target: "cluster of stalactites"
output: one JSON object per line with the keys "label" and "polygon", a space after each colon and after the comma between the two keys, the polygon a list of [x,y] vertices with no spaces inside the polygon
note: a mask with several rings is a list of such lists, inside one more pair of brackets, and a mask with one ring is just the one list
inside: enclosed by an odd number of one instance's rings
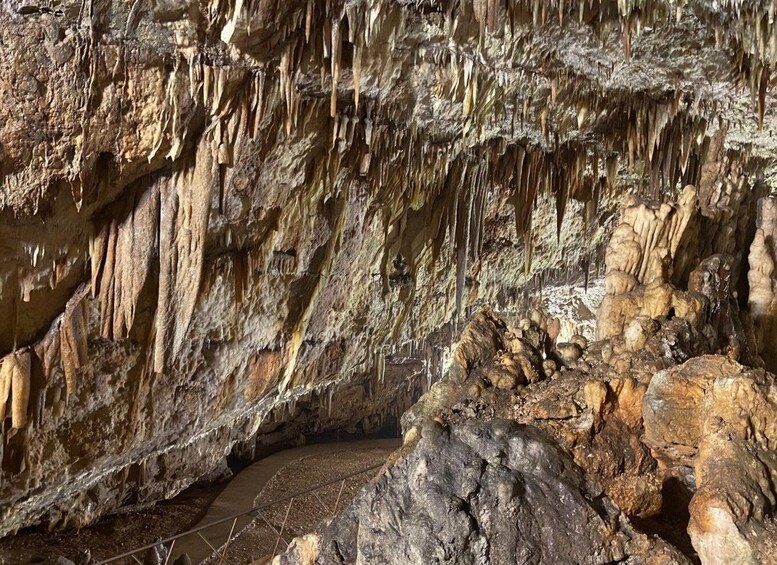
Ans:
{"label": "cluster of stalactites", "polygon": [[[575,126],[579,129],[595,120],[604,109],[600,104],[606,93],[597,91],[579,95],[592,85],[556,70],[550,80],[538,80],[538,69],[519,66],[508,71],[492,62],[484,65],[481,57],[466,46],[457,44],[456,31],[459,14],[449,13],[445,27],[450,36],[448,44],[418,46],[414,58],[434,63],[439,69],[435,94],[462,103],[465,131],[481,132],[484,125],[507,112],[512,113],[514,128],[516,121],[527,122],[530,113],[536,115],[537,124],[548,138],[552,115],[557,113],[555,131],[563,135]],[[319,3],[308,2],[303,14],[295,12],[299,27],[298,34],[289,33],[280,53],[277,76],[272,86],[282,101],[287,135],[301,124],[299,77],[320,68],[322,90],[330,89],[329,116],[338,117],[345,42],[351,45],[351,82],[355,115],[359,115],[360,99],[365,71],[371,73],[369,80],[380,82],[394,55],[386,50],[385,42],[394,43],[402,30],[401,18],[394,13],[401,8],[382,2],[340,4],[333,2]],[[502,25],[528,11],[540,26],[547,12],[574,10],[578,3],[558,0],[551,2],[517,2],[506,7],[497,2],[485,0],[473,3],[475,15],[490,26],[497,20]],[[606,2],[587,0],[579,3],[581,14],[587,9],[602,13],[610,11],[623,17],[658,19],[666,2],[637,1],[620,2],[617,11]],[[570,120],[564,106],[558,112],[550,110],[556,103],[563,103],[573,109]],[[207,86],[208,74],[219,75],[217,71],[202,67],[202,79]],[[261,87],[253,94],[252,107],[256,106],[256,97],[268,98]],[[232,11],[251,10],[250,4],[238,3]],[[380,105],[391,111],[391,100],[384,100]],[[262,69],[262,87],[265,75],[271,71]],[[562,89],[562,83],[568,83],[570,88]]]}
{"label": "cluster of stalactites", "polygon": [[[278,100],[284,116],[284,128],[288,136],[322,111],[322,100],[302,97],[298,82],[300,69],[314,61],[331,80],[331,95],[327,105],[332,131],[326,163],[313,168],[314,184],[335,178],[331,167],[349,166],[369,181],[377,198],[388,205],[387,223],[400,225],[397,236],[386,240],[386,263],[400,253],[410,258],[419,250],[406,248],[401,231],[408,223],[397,216],[440,200],[442,212],[432,214],[426,228],[438,253],[446,236],[455,242],[457,261],[457,305],[460,310],[467,266],[477,261],[482,243],[482,224],[488,192],[505,185],[514,191],[516,235],[527,238],[526,271],[531,267],[531,212],[540,193],[556,197],[559,230],[571,197],[587,203],[588,218],[592,217],[603,189],[614,185],[619,163],[617,153],[627,155],[630,166],[645,160],[653,186],[660,181],[673,188],[680,179],[692,183],[703,156],[707,121],[681,104],[679,93],[665,103],[645,101],[614,115],[624,118],[623,138],[606,147],[564,143],[545,150],[523,142],[491,141],[474,149],[458,138],[451,144],[433,144],[413,127],[400,127],[380,114],[377,102],[359,103],[363,66],[378,35],[387,33],[389,6],[381,2],[324,6],[311,1],[305,5],[301,34],[289,34],[277,68],[242,69],[215,65],[198,52],[180,58],[169,76],[152,159],[169,137],[168,158],[180,161],[189,131],[179,118],[187,97],[207,110],[205,141],[199,145],[195,162],[181,167],[187,179],[138,201],[138,209],[124,220],[100,226],[91,245],[93,291],[101,299],[101,334],[112,339],[126,339],[134,326],[138,299],[156,255],[152,250],[159,241],[160,292],[157,307],[154,366],[160,372],[179,348],[192,315],[203,271],[202,259],[211,189],[223,179],[223,168],[235,162],[235,149],[244,137],[272,136],[272,128],[262,128],[274,116]],[[448,95],[461,96],[465,115],[497,115],[498,89],[507,82],[507,74],[489,80],[474,59],[453,49],[441,60],[453,73]],[[579,130],[604,113],[603,94],[577,95],[562,85],[573,77],[562,76],[550,81],[545,106],[563,102],[573,109],[573,123]],[[345,41],[353,45],[353,112],[338,105],[343,49]],[[532,18],[542,20],[550,7],[565,15],[568,8],[564,1],[519,2],[508,7],[513,15],[518,8],[532,10]],[[501,20],[502,3],[487,1],[473,4],[478,19],[489,31]],[[659,14],[650,2],[619,2],[619,16]],[[529,119],[529,96],[512,102],[513,122]],[[246,268],[242,263],[235,265],[236,291],[242,298]],[[596,1],[579,2],[580,15],[595,8]],[[548,115],[539,113],[543,129],[549,139]],[[238,2],[232,9],[250,9]],[[168,221],[156,225],[159,214]]]}
{"label": "cluster of stalactites", "polygon": [[[207,112],[215,152],[221,164],[232,164],[238,122],[247,124],[243,129],[259,136],[264,111],[280,98],[287,135],[305,122],[300,112],[300,77],[320,67],[322,88],[330,91],[329,114],[333,119],[344,110],[342,90],[352,88],[354,114],[359,115],[364,81],[379,84],[399,57],[387,49],[405,34],[402,4],[379,0],[308,2],[289,9],[278,30],[267,41],[267,51],[277,54],[279,61],[258,61],[252,69],[242,62],[232,67],[190,47],[182,49],[169,76],[154,145],[148,156],[151,161],[165,146],[166,156],[175,161],[181,154],[191,133],[181,115],[188,98]],[[530,67],[523,76],[519,64],[508,73],[478,50],[457,42],[456,29],[467,26],[459,22],[472,13],[485,33],[511,32],[528,20],[537,31],[552,20],[563,24],[568,17],[593,24],[597,22],[616,23],[623,29],[625,51],[630,54],[631,35],[662,20],[671,20],[682,13],[686,0],[517,0],[505,3],[492,0],[475,0],[463,3],[451,3],[444,18],[449,41],[436,46],[446,49],[451,71],[439,93],[463,105],[463,129],[481,134],[487,121],[510,112],[524,122],[533,113],[547,140],[552,129],[563,137],[571,128],[594,124],[601,111],[601,99],[610,99],[606,92],[591,92],[579,97],[575,93],[586,90],[585,81],[551,77],[534,84],[544,70]],[[717,10],[709,8],[710,19],[719,11],[736,25],[728,26],[737,43],[738,65],[753,93],[761,123],[777,44],[773,2],[728,0]],[[263,3],[247,1],[228,2],[211,0],[203,15],[209,26],[220,26],[222,41],[234,43],[238,27],[251,36],[253,12],[269,10]],[[86,41],[78,57],[90,71],[89,83],[99,82],[100,48]],[[72,179],[75,201],[81,206],[82,192],[76,173]],[[565,107],[556,112],[546,99],[550,90],[554,103],[568,97]],[[228,118],[233,113],[241,114],[235,123]],[[350,62],[350,73],[344,73],[347,58]],[[381,105],[391,107],[391,100],[382,100]],[[420,53],[427,48],[422,45],[415,50]],[[517,95],[528,90],[530,95]]]}
{"label": "cluster of stalactites", "polygon": [[717,12],[713,10],[709,24],[715,30],[715,40],[718,47],[728,47],[733,51],[735,69],[742,85],[749,88],[753,102],[753,106],[758,116],[759,128],[763,128],[767,92],[770,86],[774,68],[777,63],[777,23],[775,19],[776,4],[771,0],[724,0],[716,4]]}
{"label": "cluster of stalactites", "polygon": [[729,13],[729,17],[734,25],[730,26],[737,37],[743,50],[752,55],[760,62],[772,66],[777,62],[777,23],[775,19],[777,5],[771,0],[724,0],[722,4]]}
{"label": "cluster of stalactites", "polygon": [[[249,69],[216,65],[200,52],[179,57],[169,77],[154,147],[148,157],[150,161],[169,139],[167,157],[174,160],[180,157],[189,132],[179,115],[187,97],[208,111],[208,132],[217,164],[229,166],[234,162],[234,149],[245,132],[255,139],[262,134],[262,124],[279,99],[288,136],[320,109],[318,100],[303,101],[298,82],[301,72],[320,66],[323,87],[328,76],[331,93],[329,111],[337,147],[353,141],[357,123],[362,122],[364,134],[356,138],[371,147],[373,123],[381,121],[378,114],[391,109],[391,103],[372,104],[360,111],[361,78],[366,64],[385,56],[385,45],[373,45],[377,36],[395,38],[397,22],[389,13],[398,8],[379,2],[346,4],[334,2],[318,3],[309,1],[288,26],[300,28],[295,35],[290,28],[281,35],[286,38],[280,53],[280,63]],[[511,112],[514,136],[517,122],[522,125],[534,115],[547,141],[570,130],[593,126],[608,113],[604,103],[606,93],[598,91],[587,92],[576,77],[561,74],[548,81],[538,80],[535,72],[527,72],[528,95],[524,84],[496,68],[481,69],[479,61],[451,44],[447,53],[429,52],[429,58],[451,73],[442,83],[446,85],[437,93],[462,102],[465,132]],[[685,172],[699,133],[707,126],[702,117],[687,117],[685,123],[675,125],[680,94],[667,104],[648,102],[626,110],[622,116],[629,125],[621,142],[610,143],[606,150],[628,153],[630,165],[641,156],[647,158],[652,182],[662,177],[670,187],[678,182],[676,171]],[[512,16],[527,10],[540,22],[551,8],[561,14],[574,9],[604,11],[604,3],[594,0],[577,3],[555,0],[551,2],[517,2],[507,7]],[[344,42],[352,44],[351,78],[354,104],[352,113],[338,106]],[[618,13],[622,16],[638,13],[640,18],[657,12],[661,2],[619,2]],[[490,28],[505,7],[494,1],[475,1],[475,12]],[[393,169],[393,163],[379,165],[380,170],[370,170],[373,152],[368,149],[360,156],[359,167],[362,175],[379,173],[383,187],[387,167]],[[233,21],[247,14],[249,22],[252,3],[236,2],[226,20]],[[416,134],[414,130],[407,141],[411,154]],[[521,83],[522,94],[513,85]],[[427,57],[422,47],[420,57]],[[385,115],[387,124],[393,118]]]}
{"label": "cluster of stalactites", "polygon": [[640,33],[643,28],[651,26],[660,21],[674,19],[679,20],[682,16],[685,0],[618,0],[617,4],[612,0],[517,0],[505,3],[494,0],[472,0],[474,14],[481,27],[481,34],[485,30],[496,33],[504,27],[508,32],[516,28],[519,22],[529,19],[535,28],[539,28],[554,20],[563,25],[566,20],[575,20],[597,26],[615,22],[620,26],[625,57],[631,58],[633,37]]}
{"label": "cluster of stalactites", "polygon": [[183,163],[183,167],[170,178],[163,177],[136,202],[132,201],[132,213],[124,215],[122,220],[110,220],[98,230],[90,245],[92,265],[92,291],[101,301],[101,334],[108,339],[120,340],[128,338],[135,324],[138,301],[151,273],[158,271],[159,278],[154,335],[153,367],[155,372],[162,372],[168,367],[170,359],[180,350],[193,315],[203,274],[205,244],[211,203],[211,195],[218,173],[218,161],[212,150],[213,143],[206,135],[192,158]]}
{"label": "cluster of stalactites", "polygon": [[33,390],[33,370],[42,373],[42,382],[47,382],[58,372],[64,376],[65,386],[68,395],[74,394],[77,385],[76,380],[80,370],[88,365],[88,308],[83,288],[69,302],[62,316],[56,321],[45,337],[34,346],[21,348],[8,354],[0,360],[0,422],[6,419],[10,399],[11,428],[16,429],[25,428],[30,422],[31,396],[42,391]]}

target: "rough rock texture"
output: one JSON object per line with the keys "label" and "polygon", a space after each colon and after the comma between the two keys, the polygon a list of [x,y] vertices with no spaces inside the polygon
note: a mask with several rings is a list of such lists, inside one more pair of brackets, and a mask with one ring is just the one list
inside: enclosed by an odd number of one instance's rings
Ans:
{"label": "rough rock texture", "polygon": [[[657,272],[658,279],[646,284],[628,273],[639,268],[643,246],[636,243],[629,264],[623,262],[628,245],[608,245],[607,265],[622,265],[623,269],[608,271],[608,275],[633,277],[634,288],[606,296],[598,315],[599,328],[618,326],[609,338],[590,343],[583,336],[572,336],[569,342],[559,342],[559,321],[537,312],[510,328],[488,310],[478,313],[462,334],[446,376],[403,416],[406,441],[411,441],[422,422],[433,418],[455,419],[496,414],[547,429],[575,458],[576,462],[601,483],[610,497],[631,516],[646,517],[662,510],[662,485],[668,480],[657,467],[663,456],[648,440],[643,443],[643,395],[655,378],[654,389],[666,380],[668,389],[682,387],[683,379],[663,377],[660,371],[692,359],[703,365],[706,353],[724,353],[732,359],[731,366],[739,366],[735,361],[758,363],[752,331],[747,331],[750,317],[738,307],[732,271],[746,272],[746,266],[733,263],[733,255],[715,254],[695,262],[687,254],[698,253],[698,233],[692,233],[687,246],[678,245],[672,254],[656,253],[665,259],[666,270]],[[643,225],[639,219],[656,211],[644,203],[631,203],[616,230],[634,235],[633,225]],[[675,265],[688,261],[687,290],[680,290],[670,280]],[[700,205],[691,198],[694,189],[688,187],[683,195],[689,222],[698,220]],[[661,225],[644,224],[644,230],[658,229],[644,241],[661,241]],[[669,402],[660,388],[655,402],[662,406]],[[679,242],[685,231],[666,229]],[[698,417],[694,406],[684,413],[686,419]],[[678,209],[667,203],[662,209],[670,216]],[[680,433],[692,434],[694,427],[682,424]],[[697,392],[676,395],[683,403]],[[664,425],[674,432],[676,423],[668,419]],[[657,420],[650,411],[644,415],[654,424]],[[696,378],[693,365],[688,365],[691,380]],[[645,244],[645,249],[661,249],[660,245]]]}
{"label": "rough rock texture", "polygon": [[[738,292],[748,290],[742,279],[760,265],[744,263],[748,240],[720,249],[703,236],[702,225],[713,220],[691,186],[682,194],[682,203],[657,207],[649,202],[629,202],[614,233],[628,233],[634,246],[609,244],[607,254],[608,275],[631,280],[634,285],[610,295],[602,303],[598,319],[605,327],[620,326],[607,337],[592,342],[577,334],[560,341],[560,321],[535,310],[513,326],[487,307],[475,314],[459,338],[446,373],[403,417],[405,445],[396,456],[399,467],[418,457],[424,473],[407,471],[407,477],[425,477],[417,486],[445,484],[440,490],[458,500],[464,499],[450,480],[465,474],[457,456],[434,457],[428,443],[442,439],[446,449],[476,428],[478,440],[500,436],[509,426],[503,419],[540,429],[549,447],[565,454],[639,529],[661,537],[690,558],[706,563],[771,563],[776,554],[775,517],[774,375],[759,368],[748,369],[744,364],[761,365],[749,311],[741,310]],[[436,539],[459,539],[433,529],[449,520],[451,505],[443,500],[425,501],[421,521],[428,529],[425,534],[370,522],[372,511],[380,522],[382,504],[389,505],[391,516],[415,516],[413,480],[394,474],[394,466],[362,495],[363,503],[291,548],[280,562],[357,562],[374,556],[380,562],[393,562],[394,554],[382,553],[386,531],[397,537],[386,542],[407,562],[422,562],[436,551]],[[502,501],[500,486],[481,482],[479,492],[489,513],[498,512]],[[451,554],[478,562],[501,562],[462,542]],[[547,497],[524,499],[528,514],[519,514],[518,525],[533,524],[533,511],[542,514]],[[510,464],[483,457],[485,463],[462,466],[484,475],[500,472]],[[737,217],[726,217],[733,231],[756,220],[749,206],[742,206]],[[645,275],[637,276],[645,257],[660,258],[661,268],[645,268]],[[487,540],[496,547],[510,537],[488,531]],[[565,476],[548,468],[536,474],[548,480]],[[545,540],[536,544],[543,551],[560,546]],[[562,512],[570,499],[553,494]],[[578,562],[579,556],[554,556],[561,562]],[[490,522],[482,528],[468,523],[474,533],[488,530]],[[473,504],[453,506],[469,513]],[[665,222],[656,221],[656,214],[664,214]],[[688,221],[672,220],[682,213]],[[584,519],[562,523],[586,524]],[[508,447],[494,452],[509,454]]]}
{"label": "rough rock texture", "polygon": [[657,374],[653,379],[644,398],[645,440],[668,473],[683,476],[695,493],[691,499],[689,533],[703,563],[766,563],[773,559],[777,548],[777,529],[774,525],[774,512],[777,496],[774,484],[777,477],[777,453],[774,448],[777,429],[777,377],[762,370],[749,370],[720,356],[707,356],[689,360],[680,366]]}
{"label": "rough rock texture", "polygon": [[[639,200],[633,197],[626,199],[606,251],[605,296],[597,317],[597,338],[606,339],[621,335],[627,336],[633,350],[642,346],[639,329],[626,327],[637,317],[657,318],[676,317],[685,319],[707,338],[711,349],[723,349],[735,358],[754,364],[762,363],[757,356],[764,348],[753,333],[751,314],[759,310],[740,311],[740,296],[750,296],[749,301],[754,301],[753,276],[767,268],[767,264],[751,256],[749,265],[745,262],[747,246],[751,240],[757,248],[759,239],[753,226],[756,215],[755,198],[764,188],[757,183],[751,184],[742,172],[742,158],[727,154],[721,149],[726,131],[721,129],[712,139],[710,150],[697,186],[687,185],[674,203]],[[766,225],[770,222],[759,220],[754,223]]]}
{"label": "rough rock texture", "polygon": [[636,532],[607,497],[586,479],[581,469],[550,438],[537,429],[505,421],[482,422],[474,420],[445,429],[433,423],[425,428],[413,452],[395,463],[355,499],[346,511],[317,534],[300,540],[274,563],[376,563],[395,564],[418,563],[582,563],[688,563],[681,554],[666,544]]}
{"label": "rough rock texture", "polygon": [[667,315],[672,310],[676,310],[679,317],[687,318],[695,304],[674,294],[669,284],[672,274],[672,266],[684,250],[679,247],[689,238],[685,231],[695,211],[696,190],[691,185],[684,189],[677,205],[636,203],[627,202],[607,247],[605,285],[607,294],[600,310],[597,327],[597,338],[606,339],[623,333],[625,323],[638,315],[654,318]]}
{"label": "rough rock texture", "polygon": [[[746,271],[730,241],[747,239],[756,172],[773,177],[775,101],[769,89],[775,55],[775,23],[765,2],[652,0],[565,2],[331,0],[41,1],[6,0],[0,4],[0,320],[0,399],[6,401],[0,477],[0,535],[34,523],[81,525],[120,505],[168,497],[205,474],[235,446],[244,447],[292,416],[302,403],[316,426],[346,425],[402,410],[410,393],[439,376],[445,349],[472,308],[487,302],[505,313],[550,283],[582,283],[598,271],[613,213],[626,193],[671,200],[682,186],[693,185],[701,203],[698,224],[710,240],[673,268],[675,290],[660,285],[646,316],[676,314],[666,325],[644,319],[628,331],[630,347],[663,347],[666,363],[706,350],[726,333],[727,324],[697,316],[698,299],[681,294],[698,258],[730,253],[732,289]],[[519,345],[483,371],[482,382],[509,391],[587,362],[579,342],[539,343],[568,329],[533,323]],[[663,256],[647,241],[650,261],[622,271],[648,286]],[[414,362],[377,398],[389,352]],[[339,410],[321,410],[335,390],[363,386],[363,399]],[[709,266],[698,280],[727,280],[726,269]],[[627,372],[625,350],[613,354],[621,373]],[[670,213],[665,229],[689,226]],[[665,214],[661,205],[644,204],[652,216]],[[693,332],[715,330],[700,344]],[[671,254],[674,234],[661,239]],[[722,303],[735,304],[733,289]]]}
{"label": "rough rock texture", "polygon": [[743,369],[739,364],[718,356],[709,355],[694,358],[674,368],[659,372],[651,379],[649,387],[643,401],[643,413],[646,432],[645,441],[651,448],[656,459],[665,465],[682,465],[690,467],[696,454],[696,450],[704,434],[704,422],[707,416],[701,409],[706,393],[714,384],[717,378],[737,374]]}
{"label": "rough rock texture", "polygon": [[[632,325],[638,317],[649,319],[673,317],[682,318],[707,337],[712,348],[728,348],[733,356],[755,363],[757,346],[753,338],[748,315],[741,315],[736,299],[739,286],[737,275],[743,268],[741,251],[736,257],[724,252],[731,247],[727,238],[720,249],[709,245],[696,189],[689,185],[683,191],[676,205],[627,201],[618,224],[607,247],[605,285],[606,294],[597,317],[597,338],[606,339],[622,335],[628,340],[631,350],[635,351],[644,345],[640,336],[643,332]],[[720,205],[728,206],[727,200],[721,196]],[[712,254],[699,256],[701,248]],[[684,283],[688,291],[679,289]]]}

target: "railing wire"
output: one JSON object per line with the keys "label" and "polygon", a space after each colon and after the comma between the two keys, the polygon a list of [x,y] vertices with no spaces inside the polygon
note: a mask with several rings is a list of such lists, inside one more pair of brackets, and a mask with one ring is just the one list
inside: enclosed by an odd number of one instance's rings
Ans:
{"label": "railing wire", "polygon": [[127,557],[133,557],[139,553],[177,540],[183,537],[193,534],[197,534],[202,531],[240,517],[264,510],[279,503],[290,501],[294,498],[315,492],[325,487],[382,467],[385,463],[380,463],[348,474],[314,486],[251,508],[251,509],[240,512],[191,529],[158,541],[137,548],[109,558],[104,560],[98,561],[95,565],[102,565],[114,562]]}

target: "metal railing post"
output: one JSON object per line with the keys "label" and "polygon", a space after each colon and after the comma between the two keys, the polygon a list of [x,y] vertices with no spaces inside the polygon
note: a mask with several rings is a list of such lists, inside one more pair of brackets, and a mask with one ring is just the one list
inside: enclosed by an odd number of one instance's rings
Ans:
{"label": "metal railing post", "polygon": [[332,515],[336,516],[339,503],[345,485],[346,479],[343,479],[334,508]]}
{"label": "metal railing post", "polygon": [[176,542],[178,540],[174,539],[173,539],[171,544],[164,562],[164,565],[168,565],[168,563],[172,555],[173,550]]}
{"label": "metal railing post", "polygon": [[223,552],[220,560],[218,565],[222,565],[228,551],[230,542],[231,542],[233,533],[238,519],[236,516],[232,524],[230,532],[227,538]]}
{"label": "metal railing post", "polygon": [[286,514],[278,537],[272,554],[274,558],[282,535],[284,531],[285,527],[289,514],[289,513],[294,501],[294,497],[292,497],[287,508]]}

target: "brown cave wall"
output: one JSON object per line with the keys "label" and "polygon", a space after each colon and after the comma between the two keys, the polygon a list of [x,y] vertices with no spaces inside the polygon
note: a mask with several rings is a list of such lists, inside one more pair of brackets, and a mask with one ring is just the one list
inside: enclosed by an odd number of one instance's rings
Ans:
{"label": "brown cave wall", "polygon": [[[172,495],[206,473],[236,444],[250,440],[280,409],[300,398],[383,374],[387,347],[409,343],[419,358],[437,367],[446,343],[424,341],[477,303],[492,302],[509,312],[532,289],[557,280],[580,282],[601,272],[604,242],[620,200],[629,191],[659,197],[703,178],[716,131],[719,91],[727,98],[731,144],[757,130],[759,118],[774,101],[760,91],[760,58],[718,45],[717,12],[701,9],[670,13],[665,2],[641,2],[626,10],[614,2],[591,2],[583,7],[517,2],[507,11],[496,2],[306,2],[141,2],[64,2],[34,11],[13,0],[0,9],[0,92],[0,301],[0,344],[8,386],[0,488],[0,534],[34,523],[83,524],[129,500],[152,500]],[[369,413],[385,413],[386,395],[365,404],[334,403],[342,413],[330,426],[347,426]],[[761,159],[768,150],[756,133],[739,153]],[[636,34],[637,20],[653,25],[652,33]],[[668,37],[679,46],[674,56],[663,50]],[[700,56],[718,64],[699,67]]]}

